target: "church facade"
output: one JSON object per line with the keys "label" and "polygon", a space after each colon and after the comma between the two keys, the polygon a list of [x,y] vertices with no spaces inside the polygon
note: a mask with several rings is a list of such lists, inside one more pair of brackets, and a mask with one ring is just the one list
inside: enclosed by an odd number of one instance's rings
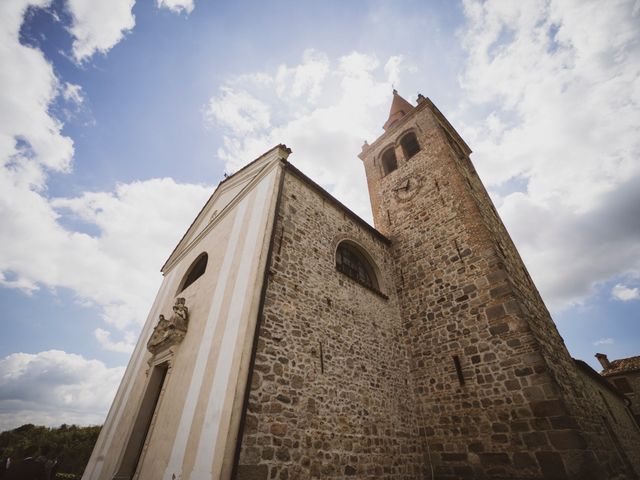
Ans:
{"label": "church facade", "polygon": [[82,480],[138,479],[163,480],[379,478],[398,479],[628,479],[640,475],[640,431],[625,403],[625,397],[572,359],[469,158],[470,149],[431,101],[419,95],[416,107],[395,93],[383,136],[361,150],[376,228],[370,226],[287,161],[290,151],[280,144],[221,183],[164,265],[164,279]]}

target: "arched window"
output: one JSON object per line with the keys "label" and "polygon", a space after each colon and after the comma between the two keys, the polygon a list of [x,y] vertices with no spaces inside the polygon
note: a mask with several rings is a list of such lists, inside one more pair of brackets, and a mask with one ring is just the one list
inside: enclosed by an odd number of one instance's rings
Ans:
{"label": "arched window", "polygon": [[343,241],[338,246],[336,254],[336,269],[367,287],[378,291],[379,288],[374,269],[370,262],[360,250],[360,249],[353,244],[347,241]]}
{"label": "arched window", "polygon": [[200,277],[205,273],[208,259],[207,252],[200,254],[192,264],[188,270],[182,281],[177,293],[181,293],[183,291],[193,283]]}
{"label": "arched window", "polygon": [[395,152],[392,146],[382,154],[381,161],[383,169],[384,175],[386,175],[393,171],[397,169],[397,162]]}
{"label": "arched window", "polygon": [[410,132],[404,135],[400,141],[404,154],[406,160],[410,158],[420,151],[420,147],[416,136],[414,132]]}

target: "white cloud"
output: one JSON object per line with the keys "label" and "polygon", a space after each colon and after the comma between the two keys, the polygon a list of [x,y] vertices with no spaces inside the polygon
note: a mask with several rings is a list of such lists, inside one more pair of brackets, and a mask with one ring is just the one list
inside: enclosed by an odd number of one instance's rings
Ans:
{"label": "white cloud", "polygon": [[48,113],[48,105],[58,94],[59,84],[51,66],[39,50],[19,43],[19,31],[24,14],[28,6],[46,7],[49,2],[17,2],[0,2],[0,63],[3,67],[0,71],[0,164],[13,181],[23,185],[27,184],[39,188],[43,186],[43,168],[66,172],[69,168],[73,154],[73,141],[61,134],[62,124]]}
{"label": "white cloud", "polygon": [[624,301],[636,300],[640,299],[640,288],[630,288],[622,284],[616,284],[613,288],[611,292],[613,298],[617,300]]}
{"label": "white cloud", "polygon": [[[15,278],[7,285],[33,291],[39,286],[55,288],[62,287],[71,289],[81,302],[101,307],[105,322],[120,330],[139,327],[144,320],[155,290],[160,280],[158,269],[191,221],[194,213],[209,195],[212,189],[203,186],[178,184],[170,179],[156,179],[119,185],[114,193],[86,193],[76,198],[61,198],[50,201],[34,190],[6,183],[0,191],[0,217],[4,227],[0,232],[0,243],[4,245],[0,253],[0,269],[4,272],[12,272]],[[100,233],[94,236],[63,228],[58,220],[69,215],[98,229]]]}
{"label": "white cloud", "polygon": [[206,119],[228,129],[236,135],[247,134],[270,127],[270,111],[268,106],[247,92],[242,90],[238,91],[230,87],[222,87],[220,94],[216,97],[211,99],[204,112]]}
{"label": "white cloud", "polygon": [[89,424],[101,424],[124,372],[124,367],[107,368],[101,361],[85,359],[81,356],[57,350],[50,350],[35,354],[15,353],[0,360],[0,431],[16,427],[24,423],[42,424],[52,426],[64,423]]}
{"label": "white cloud", "polygon": [[400,81],[400,76],[402,65],[404,59],[403,55],[397,55],[389,58],[385,65],[384,69],[386,74],[388,78],[388,82],[397,89]]}
{"label": "white cloud", "polygon": [[303,52],[303,59],[302,63],[294,67],[289,67],[285,65],[280,65],[275,76],[276,92],[279,97],[297,101],[302,97],[308,102],[315,103],[322,92],[324,82],[329,72],[329,60],[325,53],[310,49]]}
{"label": "white cloud", "polygon": [[636,176],[616,189],[599,197],[599,206],[581,214],[566,205],[537,202],[525,193],[512,193],[505,197],[500,208],[500,213],[544,298],[553,308],[564,308],[597,292],[598,284],[612,278],[624,275],[636,276],[636,272],[640,271],[640,244],[637,240],[640,235],[640,223],[629,220],[638,217],[638,206],[640,202],[640,176]]}
{"label": "white cloud", "polygon": [[[74,143],[61,133],[62,123],[50,114],[50,106],[57,96],[77,105],[84,103],[81,86],[59,82],[41,51],[19,44],[18,32],[28,5],[48,6],[48,2],[0,2],[0,63],[5,67],[0,70],[0,224],[0,285],[32,294],[42,287],[71,289],[80,303],[99,307],[107,325],[125,335],[123,342],[112,342],[103,332],[98,338],[108,350],[125,351],[131,342],[126,333],[137,329],[144,320],[160,278],[158,269],[191,221],[194,214],[211,193],[211,187],[179,184],[170,179],[156,179],[119,185],[114,192],[88,192],[74,198],[49,199],[46,194],[47,181],[50,171],[70,172]],[[92,234],[65,228],[62,223],[69,218],[87,224]]]}
{"label": "white cloud", "polygon": [[79,106],[84,103],[85,99],[81,86],[67,82],[66,82],[62,91],[63,98],[67,101]]}
{"label": "white cloud", "polygon": [[[371,140],[379,135],[391,101],[391,87],[388,77],[390,67],[383,71],[376,56],[353,52],[330,62],[326,54],[316,51],[306,51],[299,66],[279,66],[273,74],[262,72],[246,72],[230,80],[234,89],[241,89],[270,112],[270,121],[255,122],[235,121],[236,115],[225,115],[220,109],[218,121],[234,124],[224,136],[224,145],[217,154],[226,162],[226,171],[235,171],[277,143],[285,143],[294,151],[291,161],[363,217],[370,220],[371,216],[363,167],[357,156],[365,139]],[[244,109],[244,98],[230,97],[228,93],[231,87],[224,85],[208,105],[217,104],[223,99],[229,102],[225,110],[231,112]],[[397,60],[390,59],[386,65],[395,65]],[[283,79],[288,87],[281,90]]]}
{"label": "white cloud", "polygon": [[[555,308],[562,308],[582,301],[609,279],[640,271],[637,236],[628,219],[639,217],[637,203],[620,203],[636,200],[628,186],[640,184],[640,137],[637,124],[640,112],[640,32],[637,13],[633,13],[633,1],[613,2],[604,10],[598,1],[553,1],[487,2],[465,1],[467,20],[462,39],[468,55],[466,67],[461,79],[464,97],[454,120],[476,153],[473,160],[487,186],[509,189],[509,181],[516,179],[526,185],[526,191],[502,195],[499,210],[546,300]],[[607,232],[607,227],[623,235],[617,237]],[[621,208],[628,216],[624,219],[619,213]]]}
{"label": "white cloud", "polygon": [[[49,250],[40,254],[31,254],[29,259],[19,254],[27,248],[32,251],[46,248],[36,240],[22,245],[19,252],[13,254],[14,262],[18,257],[21,263],[12,270],[21,272],[23,276],[41,284],[71,288],[81,298],[102,307],[105,321],[119,329],[137,328],[143,322],[160,279],[158,269],[193,219],[194,213],[206,200],[212,191],[211,187],[176,183],[171,179],[154,179],[118,185],[114,193],[85,193],[79,197],[53,199],[49,204],[56,212],[70,215],[99,229],[99,236],[66,231],[57,224],[46,233],[44,240],[49,246]],[[52,242],[58,236],[58,242]]]}
{"label": "white cloud", "polygon": [[614,339],[612,338],[603,338],[593,342],[594,347],[595,346],[604,345],[611,345],[615,343]]}
{"label": "white cloud", "polygon": [[123,353],[131,353],[135,346],[136,336],[131,332],[126,332],[124,339],[120,341],[111,341],[111,332],[98,327],[94,332],[95,337],[103,348],[108,351]]}
{"label": "white cloud", "polygon": [[135,27],[135,18],[132,12],[135,0],[67,0],[67,6],[73,18],[70,32],[74,36],[73,49],[73,54],[76,61],[83,62],[97,52],[105,54],[123,39],[124,35]]}
{"label": "white cloud", "polygon": [[184,12],[187,14],[191,13],[195,7],[195,4],[194,0],[156,0],[156,4],[158,8],[166,8],[176,13]]}

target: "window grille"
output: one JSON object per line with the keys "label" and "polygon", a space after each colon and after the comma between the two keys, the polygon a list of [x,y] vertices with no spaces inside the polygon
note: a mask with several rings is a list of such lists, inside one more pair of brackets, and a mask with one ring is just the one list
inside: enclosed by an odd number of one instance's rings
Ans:
{"label": "window grille", "polygon": [[341,272],[358,282],[367,287],[377,291],[378,287],[373,268],[361,252],[355,247],[343,241],[338,247],[336,255],[336,268]]}

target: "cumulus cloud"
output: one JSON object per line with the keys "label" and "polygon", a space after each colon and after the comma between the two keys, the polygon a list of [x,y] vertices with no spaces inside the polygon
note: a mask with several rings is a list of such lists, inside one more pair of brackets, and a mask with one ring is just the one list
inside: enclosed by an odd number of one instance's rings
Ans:
{"label": "cumulus cloud", "polygon": [[83,104],[85,99],[81,86],[67,82],[66,82],[62,91],[63,98],[67,101],[79,106]]}
{"label": "cumulus cloud", "polygon": [[322,92],[325,80],[329,72],[329,60],[326,54],[312,49],[307,49],[303,54],[303,58],[302,63],[294,67],[289,67],[283,64],[278,67],[275,77],[276,92],[280,98],[287,98],[293,100],[297,100],[304,95],[306,101],[313,103],[316,101]]}
{"label": "cumulus cloud", "polygon": [[[211,191],[211,187],[179,184],[170,179],[156,179],[119,185],[114,192],[88,192],[73,198],[50,199],[46,194],[47,178],[52,171],[70,172],[73,153],[73,141],[62,134],[62,123],[50,113],[50,104],[60,95],[70,103],[81,104],[84,97],[80,86],[59,81],[40,50],[20,44],[18,35],[25,12],[30,5],[45,7],[48,2],[20,2],[2,2],[0,6],[0,61],[4,67],[0,76],[0,219],[3,227],[0,231],[0,285],[32,293],[43,287],[72,289],[80,302],[99,307],[107,324],[122,334],[137,329],[144,320],[160,277],[158,269]],[[65,228],[62,221],[70,218],[86,225],[92,234]],[[113,350],[125,351],[131,341],[108,343],[102,334],[103,344]]]}
{"label": "cumulus cloud", "polygon": [[[62,287],[71,289],[82,303],[100,307],[105,322],[118,330],[137,330],[145,318],[160,279],[159,268],[190,223],[195,212],[212,192],[212,187],[176,183],[171,179],[155,179],[118,185],[115,192],[87,192],[78,197],[49,199],[30,186],[11,181],[6,175],[0,175],[0,217],[4,227],[0,230],[0,243],[4,246],[0,251],[0,281],[3,285],[32,292],[43,286],[54,288]],[[67,229],[60,222],[65,219],[72,219],[99,232],[92,235]]]}
{"label": "cumulus cloud", "polygon": [[270,111],[269,107],[246,91],[242,90],[237,90],[232,87],[225,86],[221,90],[220,94],[209,101],[204,113],[207,120],[229,130],[236,135],[242,135],[247,134],[268,128],[270,125]]}
{"label": "cumulus cloud", "polygon": [[54,426],[64,423],[89,424],[101,424],[112,400],[124,371],[124,367],[107,368],[102,362],[86,359],[81,356],[57,350],[50,350],[35,354],[15,353],[0,360],[0,430],[4,430],[14,428],[24,423],[33,423]]}
{"label": "cumulus cloud", "polygon": [[191,13],[195,7],[195,4],[194,0],[156,0],[156,4],[158,8],[166,8],[176,13],[184,12],[187,14]]}
{"label": "cumulus cloud", "polygon": [[[192,220],[193,215],[211,193],[212,187],[180,184],[170,179],[155,179],[118,185],[114,192],[87,192],[71,198],[50,198],[47,194],[47,182],[52,172],[71,173],[74,150],[72,140],[62,133],[63,124],[51,107],[57,97],[79,108],[85,101],[81,86],[61,81],[39,49],[20,44],[19,31],[28,7],[48,7],[49,1],[25,1],[0,2],[0,130],[0,248],[0,285],[33,294],[43,287],[53,289],[61,287],[71,289],[80,303],[98,307],[108,329],[95,329],[95,339],[107,350],[125,353],[131,352],[136,332],[144,320],[160,278],[159,267]],[[101,424],[124,368],[108,368],[101,362],[65,352],[52,350],[35,354],[15,353],[0,361],[0,429],[11,428],[26,422],[54,425],[62,423]],[[122,32],[133,26],[132,2],[90,2],[70,1],[69,7],[73,14],[74,55],[80,62],[97,51],[105,52],[122,38]],[[71,229],[64,226],[69,219],[81,228]]]}
{"label": "cumulus cloud", "polygon": [[123,340],[119,341],[112,341],[110,332],[101,328],[97,328],[93,333],[100,344],[105,350],[121,353],[132,353],[135,346],[136,337],[133,332],[126,332]]}
{"label": "cumulus cloud", "polygon": [[[67,8],[72,17],[72,24],[69,29],[74,38],[72,49],[74,59],[79,63],[85,62],[96,53],[105,54],[121,41],[135,26],[135,18],[133,10],[136,0],[67,0]],[[194,0],[156,0],[157,8],[165,8],[175,13],[191,13],[195,6]]]}
{"label": "cumulus cloud", "polygon": [[400,76],[402,65],[404,59],[403,55],[397,55],[389,58],[385,65],[384,70],[388,77],[388,80],[396,89],[399,84],[400,80]]}
{"label": "cumulus cloud", "polygon": [[[158,269],[193,219],[194,212],[204,203],[212,191],[212,187],[177,183],[171,179],[151,179],[117,186],[115,192],[89,192],[74,198],[59,198],[49,201],[55,212],[70,215],[99,229],[100,234],[95,236],[63,230],[58,223],[45,237],[50,247],[43,255],[31,255],[28,259],[18,253],[13,256],[23,261],[14,270],[38,283],[71,288],[82,299],[102,307],[104,320],[119,329],[138,328],[144,320],[159,281]],[[43,248],[44,245],[23,245],[19,250]],[[56,231],[60,242],[52,243]],[[72,278],[66,273],[70,270],[74,272]],[[63,253],[70,249],[70,254]]]}
{"label": "cumulus cloud", "polygon": [[44,178],[43,169],[65,171],[69,169],[74,150],[72,140],[61,133],[62,124],[48,112],[48,106],[58,94],[60,86],[52,67],[39,50],[21,44],[19,40],[19,30],[28,7],[38,6],[43,7],[48,6],[48,1],[3,2],[0,6],[0,62],[3,66],[0,76],[0,166],[4,167],[6,181],[42,188]]}
{"label": "cumulus cloud", "polygon": [[640,289],[636,287],[637,288],[630,288],[622,284],[616,284],[613,288],[611,293],[613,298],[617,300],[624,301],[636,300],[640,299]]}
{"label": "cumulus cloud", "polygon": [[[390,76],[399,75],[397,58],[388,59],[384,69],[376,56],[354,51],[331,62],[324,52],[309,50],[303,53],[300,64],[292,66],[281,65],[273,72],[245,72],[231,79],[210,101],[207,109],[220,123],[229,127],[224,137],[224,145],[217,153],[226,163],[227,171],[234,171],[276,144],[285,143],[295,151],[291,161],[366,219],[370,220],[371,216],[363,167],[357,157],[364,140],[376,138],[380,133],[391,99]],[[234,113],[252,111],[245,106],[260,101],[258,112],[269,112],[245,118]],[[230,88],[246,92],[246,96],[229,95]],[[210,106],[224,104],[215,111]]]}
{"label": "cumulus cloud", "polygon": [[599,196],[599,205],[585,212],[578,213],[568,205],[537,202],[525,193],[512,193],[503,201],[500,212],[533,277],[537,282],[545,300],[553,306],[561,308],[597,292],[598,284],[608,279],[640,271],[640,244],[637,240],[640,236],[640,222],[638,212],[640,201],[640,176],[636,176],[606,194]]}
{"label": "cumulus cloud", "polygon": [[[25,209],[31,200],[41,197],[39,193],[45,188],[46,171],[68,172],[70,168],[74,149],[72,140],[61,133],[62,123],[48,112],[48,107],[60,90],[60,85],[51,65],[46,60],[40,50],[20,44],[19,31],[28,7],[48,7],[49,1],[15,1],[0,3],[0,62],[3,66],[0,77],[0,219],[7,221],[19,213],[15,209]],[[12,275],[0,262],[0,284],[30,292],[38,288],[32,281],[19,275]],[[14,243],[18,237],[12,236],[3,227],[6,237],[2,244]],[[40,204],[36,201],[33,207],[34,212],[39,210]],[[26,201],[25,205],[19,206],[19,201]],[[15,218],[19,224],[25,219]]]}
{"label": "cumulus cloud", "polygon": [[108,1],[80,0],[67,0],[67,7],[73,18],[72,24],[69,30],[74,37],[73,46],[73,54],[76,61],[83,62],[96,53],[106,53],[123,39],[124,35],[133,29],[135,25],[135,18],[132,12],[135,0],[112,0]]}
{"label": "cumulus cloud", "polygon": [[[461,39],[468,55],[465,70],[460,78],[464,96],[454,121],[476,152],[473,158],[484,181],[503,195],[496,197],[500,212],[545,298],[553,308],[562,308],[581,302],[609,279],[636,274],[640,269],[638,250],[638,197],[632,191],[640,185],[640,138],[637,121],[640,116],[640,71],[640,29],[633,1],[616,2],[603,9],[597,1],[564,1],[480,2],[468,0],[464,4],[467,21]],[[512,187],[514,183],[525,185],[524,189]]]}

